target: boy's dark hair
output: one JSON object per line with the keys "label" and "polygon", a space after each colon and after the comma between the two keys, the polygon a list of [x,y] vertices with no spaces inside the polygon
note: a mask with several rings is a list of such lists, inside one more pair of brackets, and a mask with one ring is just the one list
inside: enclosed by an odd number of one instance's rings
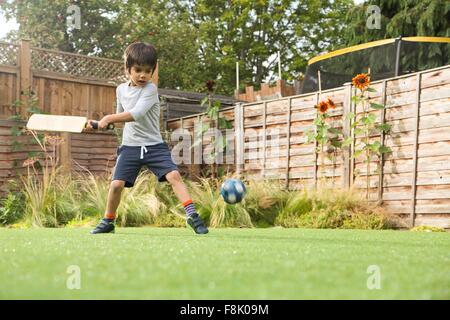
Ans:
{"label": "boy's dark hair", "polygon": [[151,67],[153,73],[155,69],[157,64],[157,54],[156,50],[154,46],[148,43],[137,42],[130,45],[125,49],[124,58],[125,67],[128,72],[130,72],[132,65],[147,65]]}

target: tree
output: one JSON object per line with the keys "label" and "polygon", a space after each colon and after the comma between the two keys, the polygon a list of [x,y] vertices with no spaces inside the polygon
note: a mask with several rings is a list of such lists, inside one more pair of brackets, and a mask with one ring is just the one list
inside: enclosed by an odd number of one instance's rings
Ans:
{"label": "tree", "polygon": [[281,51],[282,73],[284,79],[293,80],[305,71],[308,59],[315,55],[328,50],[339,42],[339,35],[344,25],[341,16],[341,12],[349,9],[353,2],[349,0],[295,0],[262,0],[258,1],[242,0],[238,1],[218,0],[192,0],[183,2],[188,9],[191,23],[199,30],[200,54],[204,69],[203,73],[210,79],[218,79],[219,90],[228,94],[232,93],[235,87],[235,65],[238,60],[240,64],[240,76],[244,84],[258,85],[269,77],[274,78],[274,70],[277,70],[277,52]]}
{"label": "tree", "polygon": [[[239,60],[242,85],[251,84],[258,85],[267,79],[273,80],[277,69],[277,51],[281,52],[283,78],[289,80],[297,79],[305,70],[308,58],[331,49],[342,43],[340,35],[345,26],[341,13],[349,10],[353,4],[352,0],[188,0],[165,1],[161,0],[74,0],[70,2],[63,0],[17,0],[0,2],[0,9],[8,18],[15,17],[20,24],[20,29],[8,36],[13,40],[24,37],[30,38],[35,46],[116,59],[121,59],[124,47],[135,41],[148,41],[154,43],[159,51],[160,65],[160,86],[187,90],[202,91],[206,80],[213,79],[217,85],[217,93],[233,94],[235,86],[235,64]],[[67,28],[67,9],[71,4],[79,6],[81,13],[81,28]]]}
{"label": "tree", "polygon": [[[382,39],[411,36],[433,36],[450,37],[450,6],[447,0],[412,0],[408,1],[388,0],[369,0],[362,4],[354,7],[349,11],[345,18],[347,27],[344,32],[344,38],[343,45],[348,46]],[[381,21],[380,29],[374,28],[370,29],[365,26],[368,18],[367,9],[372,5],[380,7]]]}
{"label": "tree", "polygon": [[[445,0],[415,0],[405,1],[383,0],[369,0],[363,4],[353,7],[346,16],[346,27],[343,33],[343,46],[349,46],[381,39],[416,36],[450,37],[450,4]],[[449,44],[435,43],[418,44],[409,42],[402,44],[400,65],[404,72],[417,71],[449,64],[450,48]],[[390,57],[395,56],[395,47],[386,47],[387,52],[383,55],[378,54],[373,51],[373,65],[382,64],[391,65],[388,69],[394,70],[394,60]],[[373,5],[377,6],[380,10],[380,28],[367,28],[366,23],[369,17],[367,13],[368,8]]]}
{"label": "tree", "polygon": [[[64,0],[23,0],[21,1],[5,1],[0,4],[0,9],[8,19],[15,17],[19,24],[19,30],[11,32],[7,37],[12,40],[17,40],[21,38],[29,38],[34,46],[84,54],[92,54],[107,57],[115,57],[118,49],[113,39],[120,29],[115,16],[122,2],[118,0],[112,1],[108,0],[76,1],[69,2]],[[80,7],[80,28],[69,27],[68,19],[76,14],[70,10],[70,4]]]}
{"label": "tree", "polygon": [[200,63],[198,55],[199,50],[198,37],[198,31],[189,23],[186,11],[181,7],[177,1],[166,1],[130,0],[121,9],[118,18],[122,28],[119,33],[121,36],[120,41],[123,47],[135,41],[146,41],[154,44],[158,51],[159,68],[163,71],[159,73],[159,82],[161,87],[188,90],[194,90],[198,91],[204,87],[205,79],[201,72]]}

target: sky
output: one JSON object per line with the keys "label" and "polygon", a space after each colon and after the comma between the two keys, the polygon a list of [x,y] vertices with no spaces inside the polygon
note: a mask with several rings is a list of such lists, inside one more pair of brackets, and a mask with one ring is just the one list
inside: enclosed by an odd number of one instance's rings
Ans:
{"label": "sky", "polygon": [[7,21],[4,16],[0,13],[0,26],[2,26],[0,30],[0,39],[3,39],[9,31],[13,30],[17,30],[19,26],[15,20],[16,19],[8,21]]}

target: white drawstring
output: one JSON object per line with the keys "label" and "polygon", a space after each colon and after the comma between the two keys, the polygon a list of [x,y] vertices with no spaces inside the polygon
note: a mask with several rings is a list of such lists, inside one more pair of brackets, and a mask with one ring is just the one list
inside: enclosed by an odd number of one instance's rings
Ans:
{"label": "white drawstring", "polygon": [[147,148],[145,146],[141,146],[141,152],[140,159],[143,159],[144,157],[144,150],[146,154],[147,152]]}

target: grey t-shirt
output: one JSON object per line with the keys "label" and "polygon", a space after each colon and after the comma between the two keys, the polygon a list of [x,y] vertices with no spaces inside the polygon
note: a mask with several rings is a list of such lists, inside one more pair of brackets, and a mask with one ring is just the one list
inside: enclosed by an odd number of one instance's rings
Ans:
{"label": "grey t-shirt", "polygon": [[126,112],[130,112],[135,121],[131,122],[126,122],[123,131],[122,145],[133,146],[146,146],[158,144],[163,142],[160,132],[159,122],[160,118],[160,104],[156,86],[149,81],[144,87],[132,86],[127,82],[119,85],[116,90],[117,104],[117,113]]}

